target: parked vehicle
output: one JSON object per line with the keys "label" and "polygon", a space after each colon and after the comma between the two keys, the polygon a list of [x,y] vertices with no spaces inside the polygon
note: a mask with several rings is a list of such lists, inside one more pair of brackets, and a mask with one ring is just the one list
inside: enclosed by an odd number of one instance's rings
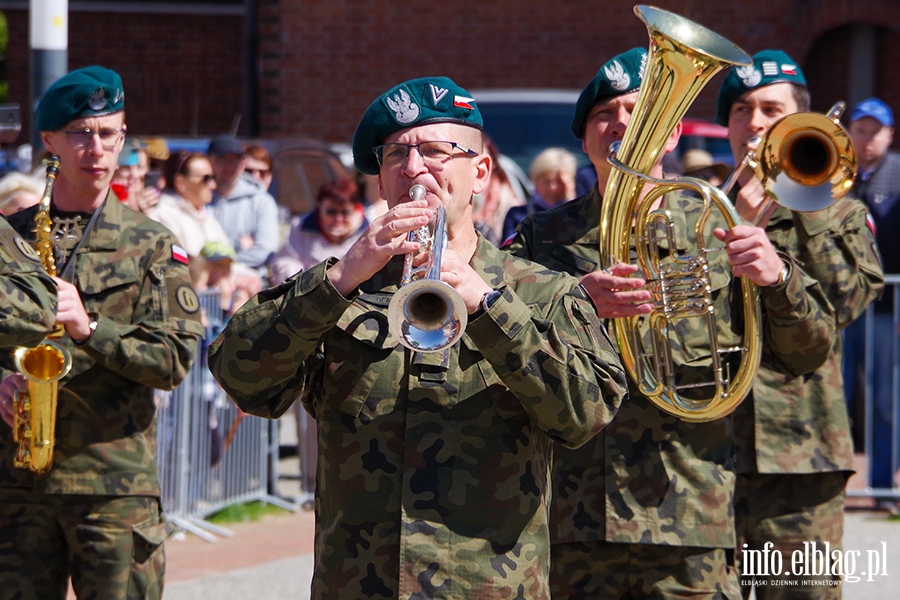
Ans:
{"label": "parked vehicle", "polygon": [[[532,159],[541,151],[550,146],[563,147],[577,156],[581,167],[590,161],[582,150],[581,141],[571,133],[571,122],[580,90],[564,89],[484,89],[471,92],[483,116],[485,132],[494,140],[501,152],[511,158],[527,173]],[[727,138],[727,129],[707,120],[692,118],[682,120],[683,128],[680,144],[668,159],[671,164],[677,164],[684,152],[691,148],[701,148],[710,152],[716,161],[728,164],[734,164]]]}

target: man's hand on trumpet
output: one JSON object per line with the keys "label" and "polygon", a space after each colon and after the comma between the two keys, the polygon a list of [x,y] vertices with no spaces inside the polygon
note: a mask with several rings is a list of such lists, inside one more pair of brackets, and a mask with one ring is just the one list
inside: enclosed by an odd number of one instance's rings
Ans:
{"label": "man's hand on trumpet", "polygon": [[349,295],[361,284],[369,279],[387,264],[392,257],[418,251],[420,246],[419,242],[407,241],[407,233],[428,224],[433,212],[426,200],[404,202],[395,206],[382,215],[373,220],[365,232],[348,250],[342,259],[329,270],[328,275],[336,289],[345,297]]}

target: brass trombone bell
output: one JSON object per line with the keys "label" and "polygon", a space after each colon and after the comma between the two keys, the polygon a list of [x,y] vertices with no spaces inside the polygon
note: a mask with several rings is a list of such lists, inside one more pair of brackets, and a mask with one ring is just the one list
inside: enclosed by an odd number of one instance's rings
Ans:
{"label": "brass trombone bell", "polygon": [[851,188],[856,175],[856,155],[849,135],[836,119],[817,113],[796,113],[780,119],[769,129],[757,149],[758,161],[758,173],[763,181],[769,197],[780,205],[792,210],[804,212],[822,210],[844,196]]}

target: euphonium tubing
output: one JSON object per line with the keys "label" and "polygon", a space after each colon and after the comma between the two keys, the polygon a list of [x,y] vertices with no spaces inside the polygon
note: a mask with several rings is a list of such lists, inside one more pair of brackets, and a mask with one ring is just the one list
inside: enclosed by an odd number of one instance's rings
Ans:
{"label": "euphonium tubing", "polygon": [[[672,272],[653,264],[654,252],[638,243],[647,227],[665,217],[662,211],[649,212],[653,201],[669,191],[687,187],[700,193],[706,207],[696,227],[700,233],[714,203],[731,227],[741,222],[739,216],[721,191],[701,181],[688,178],[677,182],[657,180],[648,177],[674,128],[710,78],[726,66],[751,64],[751,58],[742,50],[715,33],[680,16],[653,7],[637,6],[635,12],[647,26],[651,41],[646,72],[632,115],[616,155],[601,205],[600,252],[604,267],[629,258],[631,246],[638,248],[638,256],[645,273],[666,294],[655,294],[654,311],[645,317],[652,342],[650,350],[644,349],[640,317],[619,318],[612,321],[623,364],[641,393],[662,410],[686,421],[703,422],[717,419],[732,412],[749,391],[759,365],[762,344],[757,287],[746,278],[741,278],[744,332],[742,347],[718,349],[712,304],[707,294],[706,250],[701,247],[703,236],[698,234],[698,255],[680,266],[684,271]],[[683,398],[676,382],[667,331],[669,318],[708,318],[713,377],[703,385],[715,388],[715,393],[707,399]],[[718,355],[740,351],[742,359],[733,377],[724,376]],[[646,182],[658,184],[642,201]]]}

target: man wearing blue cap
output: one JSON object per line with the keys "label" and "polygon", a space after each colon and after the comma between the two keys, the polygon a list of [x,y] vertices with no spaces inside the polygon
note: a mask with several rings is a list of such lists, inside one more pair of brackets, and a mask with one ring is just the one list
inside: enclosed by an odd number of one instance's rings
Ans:
{"label": "man wearing blue cap", "polygon": [[[45,147],[60,160],[49,211],[59,299],[55,323],[65,326],[66,335],[58,341],[72,357],[72,370],[59,382],[55,451],[52,467],[40,474],[14,466],[14,446],[7,432],[0,436],[0,599],[65,599],[69,578],[77,598],[161,598],[165,558],[161,547],[168,531],[159,505],[160,488],[155,457],[156,415],[154,389],[173,389],[187,376],[202,330],[197,296],[192,289],[185,256],[167,229],[119,202],[109,187],[125,135],[124,94],[121,79],[115,72],[98,66],[73,71],[52,84],[39,102],[35,117]],[[35,238],[37,206],[13,215],[9,222],[27,241]],[[24,378],[3,362],[0,401],[5,402],[24,385]]]}
{"label": "man wearing blue cap", "polygon": [[[868,206],[875,225],[876,238],[886,273],[900,273],[900,193],[900,154],[889,150],[893,142],[893,111],[879,98],[868,98],[857,105],[850,116],[849,133],[857,151],[858,173],[852,192]],[[875,488],[888,489],[896,487],[891,459],[900,461],[900,456],[894,457],[892,450],[892,432],[900,436],[900,422],[893,423],[893,374],[894,356],[893,347],[897,334],[893,322],[893,286],[889,286],[875,305],[875,329],[874,400],[873,455],[870,462],[871,486]],[[862,363],[864,327],[862,319],[847,329],[848,360],[851,344],[858,340],[856,358]],[[895,500],[883,500],[880,505],[896,514],[900,511]],[[856,364],[845,359],[845,373]]]}
{"label": "man wearing blue cap", "polygon": [[[795,551],[810,551],[808,544],[817,543],[819,552],[841,550],[845,485],[853,469],[852,446],[841,378],[841,341],[838,337],[825,363],[810,374],[777,372],[764,362],[755,380],[750,397],[733,413],[738,475],[735,502],[737,555],[742,583],[756,581],[757,599],[790,597],[833,598],[841,596],[839,577],[801,577],[785,574],[797,568],[784,569],[781,576],[772,575],[758,563],[764,549],[779,555],[787,566]],[[736,210],[746,221],[761,222],[773,244],[787,259],[787,267],[817,281],[833,309],[834,324],[839,331],[858,317],[882,289],[883,274],[872,234],[867,225],[867,211],[861,202],[846,197],[824,210],[800,213],[766,202],[766,189],[753,171],[747,168],[740,176],[734,199]],[[751,66],[733,68],[726,76],[719,92],[716,121],[728,128],[728,138],[736,161],[740,161],[751,145],[751,138],[761,138],[780,118],[809,109],[809,95],[801,68],[785,52],[767,49],[755,55]],[[748,597],[753,585],[743,585],[743,594]]]}
{"label": "man wearing blue cap", "polygon": [[[390,210],[376,219],[340,260],[327,259],[254,298],[238,311],[210,348],[209,367],[230,396],[247,412],[270,418],[280,416],[299,395],[318,424],[316,552],[311,598],[547,598],[549,553],[547,513],[551,443],[579,446],[611,420],[625,392],[624,373],[588,298],[577,280],[503,253],[476,232],[472,218],[472,196],[488,186],[492,164],[483,146],[481,113],[470,94],[446,77],[428,77],[397,84],[375,100],[364,114],[353,139],[354,162],[361,172],[376,176]],[[405,255],[420,249],[420,242],[407,240],[408,232],[426,226],[438,206],[446,209],[448,246],[443,253],[439,277],[459,294],[469,321],[461,339],[447,349],[427,354],[403,348],[388,321],[388,304],[400,285]],[[423,185],[425,198],[412,200],[409,191]]]}
{"label": "man wearing blue cap", "polygon": [[[553,598],[740,598],[740,589],[733,566],[734,528],[731,500],[734,488],[730,418],[704,423],[687,423],[657,408],[633,384],[614,421],[589,443],[575,450],[557,448],[554,452],[551,513],[551,589]],[[601,201],[613,168],[607,160],[612,142],[620,141],[631,119],[646,67],[647,52],[637,47],[606,62],[580,95],[571,126],[600,177],[589,195],[525,219],[510,247],[513,253],[582,277],[602,318],[643,315],[651,311],[651,284],[637,274],[637,265],[620,262],[605,270],[599,255]],[[833,341],[833,327],[823,319],[828,306],[815,285],[796,276],[782,277],[782,261],[760,228],[740,226],[728,233],[731,240],[743,244],[748,254],[733,259],[720,252],[710,254],[710,280],[715,313],[722,316],[719,347],[740,346],[741,340],[728,325],[728,315],[740,313],[732,271],[739,269],[761,287],[767,336],[786,341],[770,357],[795,369],[808,370],[821,363]],[[709,358],[709,334],[706,322],[682,320],[671,327],[678,339],[671,352],[674,374],[681,385],[710,380],[704,361]],[[698,199],[671,193],[663,199],[674,220],[679,254],[694,255],[693,226],[701,209]],[[662,150],[671,151],[679,139],[680,123]],[[662,178],[662,152],[650,175]],[[659,252],[666,256],[672,251],[665,242]],[[711,221],[722,219],[714,212]]]}

